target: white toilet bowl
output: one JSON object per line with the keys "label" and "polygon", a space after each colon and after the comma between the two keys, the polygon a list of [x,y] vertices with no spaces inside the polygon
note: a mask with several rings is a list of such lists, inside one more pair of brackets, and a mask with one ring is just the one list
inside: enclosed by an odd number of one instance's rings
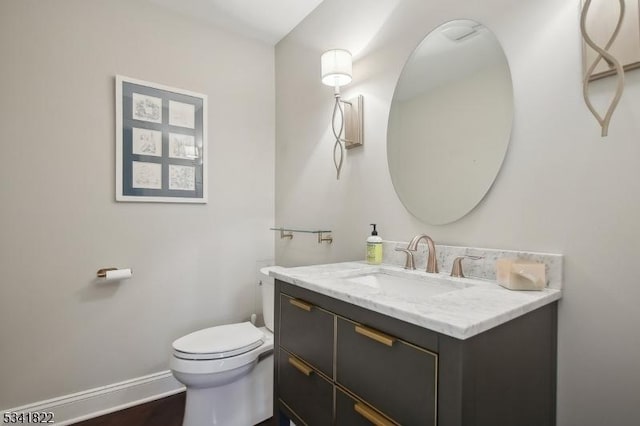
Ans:
{"label": "white toilet bowl", "polygon": [[[185,412],[183,426],[252,426],[272,417],[273,369],[273,334],[266,328],[256,328],[250,322],[220,326],[198,331],[174,341],[174,353],[170,363],[172,372],[175,378],[186,386],[187,390]],[[233,348],[234,344],[229,344],[228,340],[235,340],[237,348]],[[243,344],[250,340],[251,344]]]}
{"label": "white toilet bowl", "polygon": [[[197,331],[178,339],[172,343],[174,351],[170,363],[171,370],[175,378],[186,386],[186,402],[183,426],[253,426],[273,416],[273,352],[274,340],[272,331],[265,327],[258,328],[249,322],[219,326]],[[273,283],[265,279],[263,287],[263,305],[268,306],[265,310],[265,322],[269,328],[273,328]]]}

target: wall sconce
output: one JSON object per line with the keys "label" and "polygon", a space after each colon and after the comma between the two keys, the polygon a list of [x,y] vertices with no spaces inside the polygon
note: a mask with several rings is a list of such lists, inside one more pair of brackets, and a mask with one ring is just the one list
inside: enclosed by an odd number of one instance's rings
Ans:
{"label": "wall sconce", "polygon": [[[617,13],[613,14],[613,1],[601,1],[596,5],[595,12],[601,12],[599,16],[590,20],[588,18],[592,4],[592,0],[583,0],[583,5],[580,22],[580,29],[586,46],[583,52],[585,64],[583,83],[583,94],[586,105],[601,127],[601,136],[607,136],[611,117],[619,102],[624,89],[624,71],[623,62],[612,53],[612,46],[620,34],[623,26],[626,5],[625,0],[618,0],[619,6]],[[593,79],[615,74],[617,80],[616,91],[605,113],[601,115],[590,100],[589,91],[589,84]],[[608,28],[603,17],[617,15],[617,22],[604,46],[597,45],[592,37],[591,32],[602,33],[604,28]],[[588,60],[586,45],[595,52],[595,56],[592,60]],[[602,61],[609,69],[604,72],[596,72]],[[629,47],[629,36],[618,43]],[[637,31],[633,37],[631,46],[637,46]],[[626,65],[629,69],[639,64]],[[631,58],[626,56],[625,60],[629,63]],[[638,28],[636,19],[634,26]],[[627,49],[633,52],[636,49]]]}
{"label": "wall sconce", "polygon": [[[351,82],[352,78],[352,57],[349,51],[342,49],[333,49],[322,54],[321,59],[322,84],[334,87],[334,93],[335,101],[331,123],[332,130],[335,138],[333,153],[333,158],[336,169],[336,178],[339,179],[344,157],[344,148],[348,149],[363,145],[363,96],[359,95],[355,98],[345,101],[341,99],[340,87]],[[339,128],[336,124],[336,117],[339,113],[340,119]]]}

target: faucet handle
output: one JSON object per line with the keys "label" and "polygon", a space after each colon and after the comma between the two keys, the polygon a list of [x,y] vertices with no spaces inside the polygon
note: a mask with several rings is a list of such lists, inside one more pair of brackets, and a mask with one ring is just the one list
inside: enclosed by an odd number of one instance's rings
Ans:
{"label": "faucet handle", "polygon": [[415,270],[415,265],[414,261],[413,252],[416,250],[411,250],[407,248],[395,248],[395,252],[396,251],[404,252],[406,255],[406,260],[404,268],[407,269],[411,270]]}
{"label": "faucet handle", "polygon": [[458,277],[462,278],[465,277],[462,267],[462,260],[464,259],[479,260],[485,258],[481,256],[460,256],[455,259],[453,263],[451,274],[452,277]]}

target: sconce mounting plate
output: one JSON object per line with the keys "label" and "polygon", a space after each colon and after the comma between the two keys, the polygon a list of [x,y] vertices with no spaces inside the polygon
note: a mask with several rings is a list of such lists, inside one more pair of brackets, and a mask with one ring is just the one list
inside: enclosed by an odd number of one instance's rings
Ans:
{"label": "sconce mounting plate", "polygon": [[344,142],[347,149],[358,147],[363,145],[363,95],[358,95],[357,97],[344,101],[344,115],[345,125]]}

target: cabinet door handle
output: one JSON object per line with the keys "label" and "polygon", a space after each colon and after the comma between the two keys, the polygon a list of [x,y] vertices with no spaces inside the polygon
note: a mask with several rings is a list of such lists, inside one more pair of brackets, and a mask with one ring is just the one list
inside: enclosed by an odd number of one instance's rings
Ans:
{"label": "cabinet door handle", "polygon": [[356,325],[355,330],[357,333],[367,337],[378,342],[390,347],[392,346],[396,339],[396,338],[375,330],[370,329],[366,327],[360,325]]}
{"label": "cabinet door handle", "polygon": [[389,421],[381,415],[376,412],[372,409],[360,403],[356,403],[354,406],[354,410],[363,417],[369,421],[376,426],[393,426],[393,423]]}
{"label": "cabinet door handle", "polygon": [[289,299],[289,303],[295,306],[308,312],[310,312],[313,307],[313,305],[307,303],[297,299]]}
{"label": "cabinet door handle", "polygon": [[295,368],[302,373],[307,376],[309,376],[313,373],[313,369],[305,364],[294,357],[288,357],[288,362]]}

